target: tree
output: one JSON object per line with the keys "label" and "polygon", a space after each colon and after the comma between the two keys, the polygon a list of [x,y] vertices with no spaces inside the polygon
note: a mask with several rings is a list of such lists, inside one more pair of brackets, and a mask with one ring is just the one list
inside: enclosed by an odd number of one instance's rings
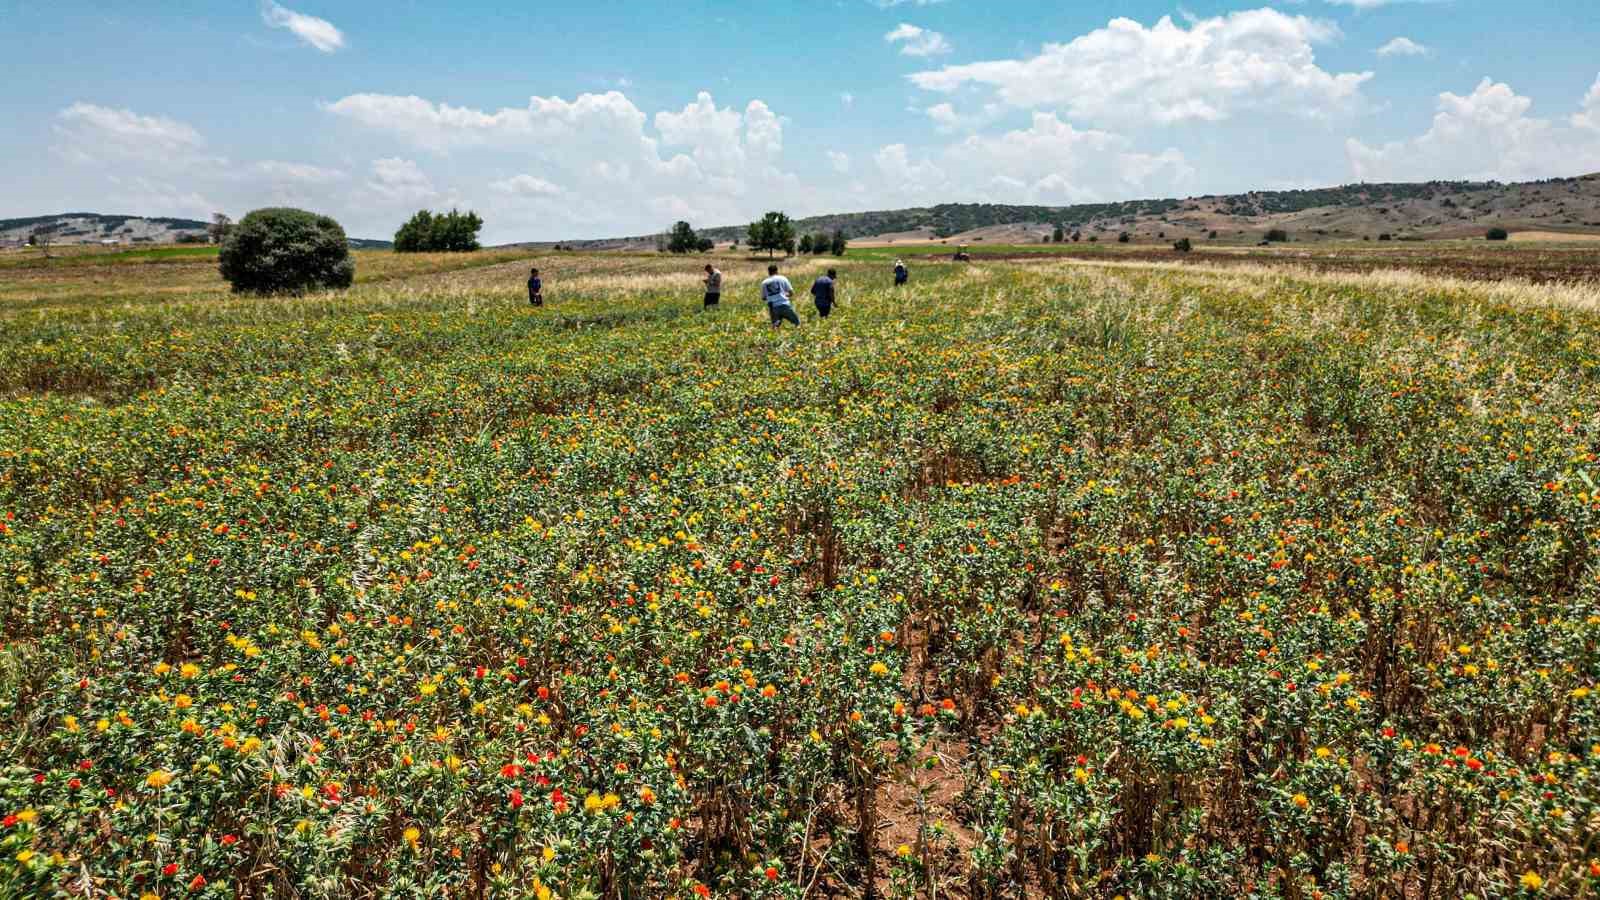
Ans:
{"label": "tree", "polygon": [[665,248],[670,252],[676,254],[684,254],[696,251],[699,246],[699,239],[689,223],[685,221],[678,221],[669,232]]}
{"label": "tree", "polygon": [[1173,249],[1178,252],[1185,253],[1192,251],[1192,244],[1189,238],[1185,237],[1178,240],[1173,244]]}
{"label": "tree", "polygon": [[481,249],[476,235],[484,222],[475,212],[461,213],[453,208],[449,213],[437,214],[427,210],[419,211],[396,232],[393,245],[396,252],[469,252]]}
{"label": "tree", "polygon": [[1283,229],[1271,229],[1264,235],[1264,240],[1268,242],[1289,242],[1289,234]]}
{"label": "tree", "polygon": [[1074,230],[1071,235],[1071,241],[1075,243],[1081,241],[1082,236],[1081,231]]}
{"label": "tree", "polygon": [[748,246],[755,251],[767,250],[770,259],[774,251],[781,250],[792,253],[795,241],[792,221],[785,213],[778,211],[770,211],[761,220],[751,223],[748,229]]}
{"label": "tree", "polygon": [[1505,228],[1499,227],[1489,228],[1486,235],[1486,239],[1490,241],[1505,241],[1509,239],[1509,233]]}
{"label": "tree", "polygon": [[249,212],[232,230],[219,252],[219,267],[222,277],[232,284],[234,292],[263,293],[298,293],[319,288],[347,288],[353,282],[354,264],[350,257],[348,238],[339,223],[328,217],[293,208],[267,208]]}
{"label": "tree", "polygon": [[1131,242],[1131,235],[1125,231],[1118,234],[1118,242],[1125,244]]}
{"label": "tree", "polygon": [[834,230],[830,244],[830,251],[833,256],[838,257],[843,257],[846,252],[848,244],[842,230]]}
{"label": "tree", "polygon": [[697,241],[696,248],[699,252],[704,253],[712,251],[715,247],[715,241],[708,237],[700,237]]}
{"label": "tree", "polygon": [[1052,242],[1059,243],[1063,242],[1065,235],[1065,230],[1061,225],[1056,225],[1051,236]]}
{"label": "tree", "polygon": [[230,217],[219,212],[213,215],[212,220],[207,229],[208,236],[211,242],[220,245],[226,240],[233,227],[233,223]]}
{"label": "tree", "polygon": [[800,239],[799,248],[800,253],[805,254],[811,254],[813,247],[813,242],[811,234],[806,234]]}

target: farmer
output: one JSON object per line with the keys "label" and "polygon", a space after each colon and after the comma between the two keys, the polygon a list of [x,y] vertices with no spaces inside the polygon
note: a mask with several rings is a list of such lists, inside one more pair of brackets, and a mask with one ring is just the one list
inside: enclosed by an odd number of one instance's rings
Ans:
{"label": "farmer", "polygon": [[539,307],[543,305],[542,288],[542,282],[540,278],[539,269],[535,267],[531,269],[529,278],[527,283],[529,300],[530,306]]}
{"label": "farmer", "polygon": [[897,287],[907,283],[909,276],[908,269],[903,261],[897,259],[894,268],[894,283]]}
{"label": "farmer", "polygon": [[711,264],[706,264],[704,268],[707,274],[704,280],[705,292],[703,308],[708,308],[719,305],[723,274]]}
{"label": "farmer", "polygon": [[791,301],[794,290],[792,285],[786,277],[779,275],[777,265],[773,264],[768,267],[769,277],[762,282],[760,288],[762,297],[767,305],[772,325],[781,329],[782,322],[788,320],[798,327],[801,323]]}
{"label": "farmer", "polygon": [[822,318],[828,318],[832,308],[837,301],[837,269],[829,268],[825,275],[819,276],[814,282],[810,289],[818,314]]}

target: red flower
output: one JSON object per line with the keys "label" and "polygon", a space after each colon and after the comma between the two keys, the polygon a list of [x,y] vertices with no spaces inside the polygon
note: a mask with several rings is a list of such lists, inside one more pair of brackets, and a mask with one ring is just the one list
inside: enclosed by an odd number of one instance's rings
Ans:
{"label": "red flower", "polygon": [[509,798],[510,806],[514,809],[520,808],[523,804],[523,796],[521,790],[514,788],[510,793]]}
{"label": "red flower", "polygon": [[537,694],[540,700],[548,700],[550,695],[549,687],[541,685],[537,689]]}
{"label": "red flower", "polygon": [[779,875],[778,870],[774,867],[769,866],[764,870],[765,877],[770,881],[776,881]]}
{"label": "red flower", "polygon": [[238,836],[231,834],[226,834],[221,837],[220,842],[225,846],[231,846],[238,841]]}
{"label": "red flower", "polygon": [[176,862],[170,863],[163,867],[162,872],[163,876],[168,877],[176,876],[179,868]]}
{"label": "red flower", "polygon": [[189,891],[198,891],[206,885],[206,880],[202,874],[197,874],[191,881],[189,885]]}
{"label": "red flower", "polygon": [[712,894],[710,888],[703,884],[696,884],[693,889],[694,893],[701,897],[708,897]]}
{"label": "red flower", "polygon": [[514,778],[518,777],[522,774],[523,770],[521,766],[515,763],[509,763],[502,767],[500,773],[503,777],[510,778]]}

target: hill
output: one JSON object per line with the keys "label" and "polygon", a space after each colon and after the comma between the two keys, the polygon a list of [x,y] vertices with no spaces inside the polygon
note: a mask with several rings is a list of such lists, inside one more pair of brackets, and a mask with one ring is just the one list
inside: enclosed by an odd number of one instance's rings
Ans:
{"label": "hill", "polygon": [[[167,217],[150,217],[79,212],[20,218],[0,219],[0,247],[23,245],[34,235],[47,236],[52,244],[168,244],[186,241],[204,241],[207,237],[208,222],[190,219]],[[356,238],[350,238],[351,246],[361,249],[387,249],[392,247],[392,241]]]}
{"label": "hill", "polygon": [[[870,243],[944,240],[951,242],[1030,243],[1049,238],[1055,227],[1101,237],[1127,231],[1135,241],[1206,237],[1217,231],[1217,240],[1254,241],[1268,229],[1285,229],[1295,241],[1377,239],[1385,233],[1398,240],[1479,236],[1488,227],[1556,234],[1600,234],[1600,173],[1582,176],[1521,183],[1442,181],[1415,183],[1362,183],[1323,188],[1057,206],[989,204],[944,204],[916,208],[821,215],[796,220],[796,233],[842,230],[852,241]],[[576,249],[648,249],[656,246],[656,235],[562,242]],[[744,240],[745,225],[704,228],[701,233],[718,241]]]}

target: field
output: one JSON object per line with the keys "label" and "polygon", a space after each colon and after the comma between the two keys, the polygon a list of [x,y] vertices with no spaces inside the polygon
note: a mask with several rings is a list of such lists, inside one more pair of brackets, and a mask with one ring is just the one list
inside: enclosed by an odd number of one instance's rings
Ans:
{"label": "field", "polygon": [[[797,286],[836,264],[846,286],[836,316],[774,333],[754,293],[765,260],[722,258],[729,289],[719,310],[700,311],[698,257],[542,254],[547,306],[525,306],[526,254],[410,257],[360,252],[351,291],[277,300],[230,297],[207,256],[112,257],[0,269],[0,897],[750,897],[1419,898],[1600,896],[1600,293],[1592,251],[1535,246],[1212,252],[1134,252],[914,264],[910,290],[890,287],[886,250],[785,264]],[[1534,285],[1553,253],[1572,255],[1566,284]]]}

